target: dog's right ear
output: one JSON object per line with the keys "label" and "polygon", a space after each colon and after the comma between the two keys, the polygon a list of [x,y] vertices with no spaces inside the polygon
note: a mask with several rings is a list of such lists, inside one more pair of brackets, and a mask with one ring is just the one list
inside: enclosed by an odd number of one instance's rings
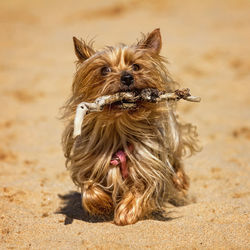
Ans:
{"label": "dog's right ear", "polygon": [[95,52],[93,48],[92,49],[92,44],[87,44],[86,42],[82,41],[81,41],[75,37],[73,37],[73,38],[75,53],[80,62],[82,62],[91,57]]}

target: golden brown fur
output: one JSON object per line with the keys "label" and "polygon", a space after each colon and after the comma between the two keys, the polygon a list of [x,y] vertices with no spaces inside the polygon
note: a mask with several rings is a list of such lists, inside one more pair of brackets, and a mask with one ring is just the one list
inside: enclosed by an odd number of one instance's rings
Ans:
{"label": "golden brown fur", "polygon": [[[188,151],[192,153],[197,150],[196,139],[197,135],[194,127],[189,124],[183,125],[176,121],[175,110],[175,103],[143,103],[138,110],[120,110],[115,108],[107,107],[101,112],[88,114],[85,118],[80,136],[75,139],[72,138],[75,112],[77,106],[81,101],[92,102],[98,97],[113,94],[117,92],[127,90],[128,87],[121,84],[120,80],[122,72],[128,72],[133,75],[134,79],[131,89],[156,88],[160,90],[173,91],[176,87],[176,83],[171,79],[167,70],[165,59],[159,55],[161,47],[161,38],[159,29],[156,29],[136,44],[131,46],[120,45],[116,47],[107,47],[103,50],[96,52],[91,45],[74,38],[75,51],[78,58],[77,69],[73,83],[71,96],[64,108],[64,117],[67,122],[62,141],[68,168],[74,183],[82,189],[82,204],[85,209],[92,214],[109,214],[114,212],[114,222],[119,225],[131,224],[148,215],[154,210],[161,208],[165,202],[179,191],[187,190],[189,184],[183,168],[181,159]],[[127,164],[129,172],[128,178],[123,178],[119,166],[110,165],[111,157],[119,150],[125,150],[128,160]],[[102,67],[109,67],[111,72],[101,74]],[[134,64],[139,65],[139,69],[134,70]],[[133,145],[133,151],[128,149],[128,145]]]}

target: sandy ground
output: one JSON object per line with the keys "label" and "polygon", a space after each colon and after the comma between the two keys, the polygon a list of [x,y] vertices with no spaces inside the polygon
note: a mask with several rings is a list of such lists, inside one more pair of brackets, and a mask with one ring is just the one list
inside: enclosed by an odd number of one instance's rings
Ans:
{"label": "sandy ground", "polygon": [[[156,249],[250,249],[250,222],[249,218],[250,196],[249,168],[250,154],[250,38],[249,34],[250,12],[250,2],[241,0],[207,1],[126,1],[116,2],[112,0],[102,1],[55,1],[1,0],[0,5],[0,110],[0,249],[135,249],[151,248]],[[178,109],[185,121],[191,121],[198,126],[203,151],[193,157],[186,160],[186,168],[191,180],[190,194],[196,198],[196,202],[182,207],[169,206],[169,219],[158,218],[141,221],[134,225],[123,227],[118,227],[109,222],[90,217],[80,209],[80,197],[65,168],[60,142],[63,125],[59,119],[59,108],[69,96],[73,73],[75,72],[72,39],[73,35],[84,38],[96,38],[96,48],[120,42],[131,44],[140,36],[140,32],[148,32],[157,27],[161,28],[164,43],[162,52],[170,61],[169,69],[175,78],[184,87],[189,87],[193,94],[201,96],[203,101],[199,104],[181,102]]]}

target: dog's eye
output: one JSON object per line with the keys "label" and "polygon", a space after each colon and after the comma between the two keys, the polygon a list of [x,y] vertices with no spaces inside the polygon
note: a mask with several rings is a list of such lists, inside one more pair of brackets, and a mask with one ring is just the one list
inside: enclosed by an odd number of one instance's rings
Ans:
{"label": "dog's eye", "polygon": [[101,73],[103,76],[109,74],[107,73],[111,72],[111,68],[106,66],[101,68]]}
{"label": "dog's eye", "polygon": [[139,71],[140,69],[140,65],[136,64],[133,64],[132,67],[133,71]]}

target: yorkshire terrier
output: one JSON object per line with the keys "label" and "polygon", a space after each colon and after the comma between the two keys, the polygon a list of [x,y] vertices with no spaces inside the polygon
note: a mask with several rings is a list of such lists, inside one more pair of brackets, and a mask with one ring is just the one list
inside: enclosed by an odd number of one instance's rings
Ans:
{"label": "yorkshire terrier", "polygon": [[183,156],[188,152],[192,153],[198,150],[196,128],[190,124],[183,124],[178,121],[175,113],[176,101],[153,103],[140,102],[136,108],[121,109],[117,102],[107,106],[100,112],[87,114],[81,128],[81,135],[74,138],[73,134],[74,128],[74,119],[77,106],[82,102],[93,102],[96,98],[106,95],[112,95],[120,92],[139,91],[147,88],[151,88],[167,92],[173,92],[178,85],[170,76],[166,68],[167,60],[160,55],[162,44],[160,30],[156,29],[131,46],[121,44],[115,47],[106,47],[102,50],[96,51],[91,44],[73,37],[75,53],[77,57],[77,68],[72,87],[72,95],[64,107],[63,117],[67,120],[67,125],[63,134],[62,142],[66,159],[66,165],[70,172],[73,182],[81,188],[83,208],[93,215],[114,215],[114,224],[121,225],[132,224],[143,218],[149,216],[152,212],[161,210],[168,201],[181,193],[185,195],[189,185],[189,180],[184,171],[182,160]]}

